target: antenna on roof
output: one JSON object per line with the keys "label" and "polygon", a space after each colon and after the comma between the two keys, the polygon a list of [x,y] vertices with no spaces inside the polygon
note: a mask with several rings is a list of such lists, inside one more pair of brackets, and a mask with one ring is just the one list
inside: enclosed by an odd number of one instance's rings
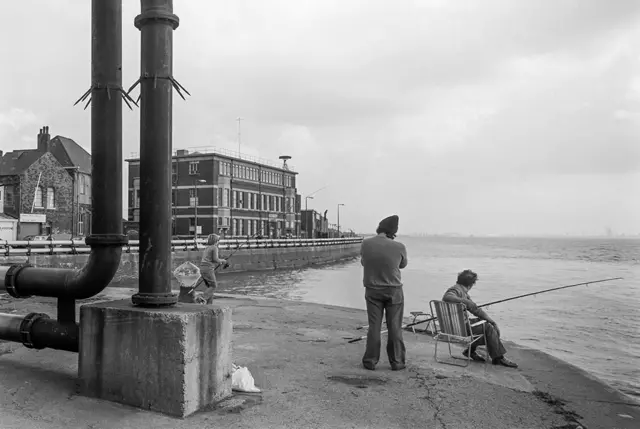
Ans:
{"label": "antenna on roof", "polygon": [[289,168],[287,164],[287,160],[291,159],[292,157],[287,155],[283,155],[278,158],[282,160],[283,160],[283,167],[281,167],[285,170],[289,170]]}

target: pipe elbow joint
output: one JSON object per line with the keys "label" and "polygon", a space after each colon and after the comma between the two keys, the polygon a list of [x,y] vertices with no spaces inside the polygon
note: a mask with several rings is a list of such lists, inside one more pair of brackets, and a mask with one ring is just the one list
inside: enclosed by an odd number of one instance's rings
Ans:
{"label": "pipe elbow joint", "polygon": [[122,250],[122,246],[128,244],[128,238],[123,235],[103,235],[87,237],[86,241],[92,248],[87,264],[81,269],[42,268],[29,265],[13,265],[7,272],[5,279],[6,288],[9,294],[16,298],[25,298],[31,296],[39,296],[80,300],[92,297],[103,291],[114,277],[120,264]]}

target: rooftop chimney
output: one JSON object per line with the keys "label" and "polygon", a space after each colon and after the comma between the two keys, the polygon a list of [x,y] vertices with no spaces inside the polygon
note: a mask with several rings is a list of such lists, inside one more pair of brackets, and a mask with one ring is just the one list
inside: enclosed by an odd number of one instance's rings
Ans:
{"label": "rooftop chimney", "polygon": [[37,150],[43,152],[49,152],[50,148],[50,140],[49,127],[45,125],[40,131],[37,137]]}
{"label": "rooftop chimney", "polygon": [[185,149],[179,149],[176,151],[176,155],[179,156],[185,156],[189,154],[189,151]]}

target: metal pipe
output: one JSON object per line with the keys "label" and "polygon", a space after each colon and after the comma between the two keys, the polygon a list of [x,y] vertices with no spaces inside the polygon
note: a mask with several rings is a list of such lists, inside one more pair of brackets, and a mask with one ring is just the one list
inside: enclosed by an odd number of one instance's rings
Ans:
{"label": "metal pipe", "polygon": [[169,306],[177,303],[177,295],[171,291],[171,174],[172,150],[173,30],[179,26],[179,19],[173,12],[173,0],[141,0],[141,14],[135,18],[135,26],[141,31],[140,156],[140,259],[139,268],[139,292],[132,297],[132,303],[141,306]]}
{"label": "metal pipe", "polygon": [[109,284],[118,269],[123,244],[127,244],[127,237],[122,234],[122,65],[122,0],[92,0],[92,46],[91,129],[93,225],[92,235],[85,240],[92,250],[87,263],[81,270],[42,268],[25,265],[14,265],[4,277],[5,288],[12,296],[19,298],[33,295],[74,299],[86,299],[99,293]]}
{"label": "metal pipe", "polygon": [[7,341],[21,342],[20,330],[20,326],[25,316],[16,315],[12,314],[0,314],[0,338]]}
{"label": "metal pipe", "polygon": [[25,316],[0,313],[0,337],[4,340],[22,343],[27,348],[39,349],[50,348],[74,352],[78,352],[79,346],[79,328],[77,324],[73,323],[60,323],[57,321],[49,318],[46,314],[36,313],[31,313]]}

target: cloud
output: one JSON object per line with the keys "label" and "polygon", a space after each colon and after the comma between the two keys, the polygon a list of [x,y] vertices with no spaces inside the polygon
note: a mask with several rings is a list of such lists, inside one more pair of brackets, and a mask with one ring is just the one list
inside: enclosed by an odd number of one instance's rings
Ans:
{"label": "cloud", "polygon": [[[407,230],[446,231],[539,231],[543,229],[600,231],[607,222],[616,230],[638,231],[632,215],[640,219],[640,205],[621,196],[637,193],[640,156],[637,142],[640,108],[640,2],[620,0],[615,2],[562,0],[554,2],[407,0],[392,2],[380,0],[272,1],[241,0],[234,2],[175,2],[175,11],[182,21],[174,36],[174,75],[194,95],[185,102],[175,96],[173,132],[174,148],[214,146],[237,151],[237,117],[242,115],[242,152],[276,161],[281,154],[293,156],[291,163],[299,172],[299,191],[304,195],[326,186],[310,204],[334,217],[337,202],[345,203],[340,223],[371,230],[384,215],[398,211]],[[0,112],[7,116],[14,105],[33,110],[36,119],[17,131],[5,121],[2,147],[25,136],[34,136],[41,125],[50,125],[52,133],[70,136],[88,147],[90,113],[70,106],[90,83],[90,4],[81,0],[62,0],[45,4],[46,14],[31,14],[36,2],[24,1],[6,7],[12,18],[0,31],[2,37],[21,42],[7,45],[5,55],[13,65],[0,76],[11,82],[0,101]],[[140,70],[140,32],[132,26],[140,2],[123,2],[123,85],[134,82]],[[138,152],[139,112],[123,112],[125,153]],[[625,206],[628,218],[592,199],[595,191],[599,200]],[[55,22],[66,31],[51,31],[48,22]],[[580,214],[579,228],[572,219]]]}

